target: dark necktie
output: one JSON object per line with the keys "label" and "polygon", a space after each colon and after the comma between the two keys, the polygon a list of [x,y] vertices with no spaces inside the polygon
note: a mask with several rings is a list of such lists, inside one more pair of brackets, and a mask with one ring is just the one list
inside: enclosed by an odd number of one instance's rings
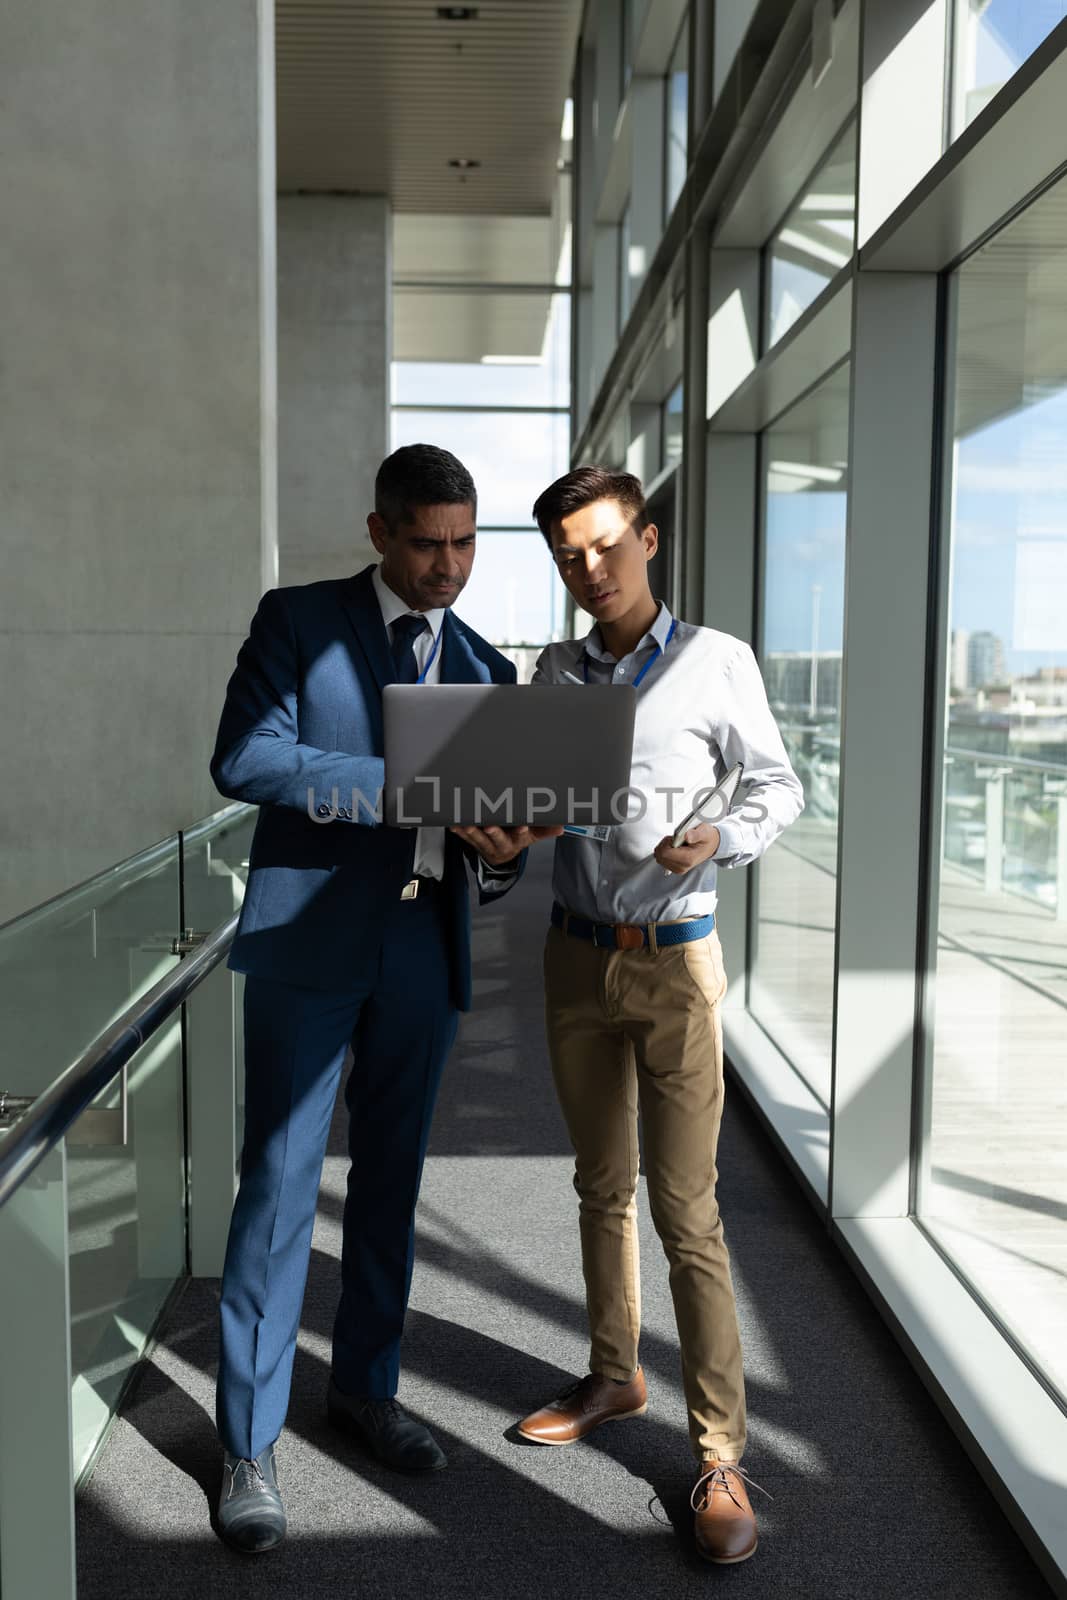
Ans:
{"label": "dark necktie", "polygon": [[391,651],[397,683],[414,685],[420,677],[413,643],[429,626],[424,616],[402,615],[391,623],[392,636]]}

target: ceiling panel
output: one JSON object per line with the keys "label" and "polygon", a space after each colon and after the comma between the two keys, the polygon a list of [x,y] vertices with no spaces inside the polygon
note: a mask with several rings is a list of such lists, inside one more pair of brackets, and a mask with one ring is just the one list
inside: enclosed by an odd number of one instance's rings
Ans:
{"label": "ceiling panel", "polygon": [[551,303],[548,295],[471,294],[461,296],[444,292],[406,291],[398,287],[394,308],[394,360],[481,362],[488,356],[500,360],[510,355],[521,360],[534,360],[542,356]]}
{"label": "ceiling panel", "polygon": [[[569,89],[581,8],[579,0],[489,0],[476,6],[477,16],[466,23],[440,20],[436,5],[420,0],[276,0],[278,181],[280,192],[331,191],[388,194],[395,212],[546,216],[551,210],[557,177],[562,111]],[[478,169],[463,173],[449,168],[450,159],[478,160]]]}
{"label": "ceiling panel", "polygon": [[565,254],[569,241],[563,204],[557,203],[549,217],[430,215],[407,213],[393,217],[393,278],[396,283],[552,284],[563,267],[565,277],[569,264]]}

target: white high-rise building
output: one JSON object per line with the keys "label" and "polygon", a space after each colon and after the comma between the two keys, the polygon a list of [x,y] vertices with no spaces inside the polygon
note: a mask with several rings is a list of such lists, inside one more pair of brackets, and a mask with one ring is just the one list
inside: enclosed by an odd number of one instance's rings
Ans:
{"label": "white high-rise building", "polygon": [[970,687],[980,688],[996,684],[1003,684],[1006,680],[1005,664],[1003,643],[1000,637],[988,631],[978,631],[971,634],[967,648],[967,657]]}
{"label": "white high-rise building", "polygon": [[951,690],[956,691],[966,690],[970,686],[971,680],[969,665],[969,643],[972,636],[968,630],[957,629],[952,632],[951,636],[949,681]]}

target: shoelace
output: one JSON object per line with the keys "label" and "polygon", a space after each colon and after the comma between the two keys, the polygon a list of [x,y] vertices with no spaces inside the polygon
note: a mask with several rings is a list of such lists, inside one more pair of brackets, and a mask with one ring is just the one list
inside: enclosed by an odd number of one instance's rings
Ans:
{"label": "shoelace", "polygon": [[243,1493],[259,1489],[267,1490],[268,1486],[263,1472],[258,1460],[243,1458],[236,1461],[231,1470],[233,1486]]}
{"label": "shoelace", "polygon": [[698,1497],[704,1485],[708,1485],[707,1496],[710,1497],[717,1485],[724,1488],[736,1505],[742,1509],[741,1504],[731,1486],[728,1475],[734,1473],[750,1486],[773,1501],[773,1496],[753,1480],[739,1464],[724,1462],[714,1462],[704,1474],[697,1480],[691,1495],[691,1506],[694,1511],[698,1510]]}
{"label": "shoelace", "polygon": [[584,1376],[571,1382],[556,1395],[551,1403],[554,1406],[572,1399],[581,1392],[585,1391],[582,1396],[583,1409],[588,1409],[589,1401],[589,1394],[597,1381],[594,1374],[587,1374]]}
{"label": "shoelace", "polygon": [[394,1398],[383,1400],[364,1401],[363,1409],[374,1421],[383,1421],[386,1417],[397,1420],[401,1419],[405,1414],[399,1402]]}

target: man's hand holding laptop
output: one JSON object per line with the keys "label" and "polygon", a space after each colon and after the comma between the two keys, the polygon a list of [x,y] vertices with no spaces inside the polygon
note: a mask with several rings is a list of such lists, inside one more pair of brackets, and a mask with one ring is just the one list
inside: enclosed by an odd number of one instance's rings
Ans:
{"label": "man's hand holding laptop", "polygon": [[482,828],[474,826],[456,826],[450,829],[476,850],[489,867],[498,867],[506,865],[520,855],[522,851],[537,841],[559,836],[564,831],[562,826],[522,825],[508,828],[495,826]]}

